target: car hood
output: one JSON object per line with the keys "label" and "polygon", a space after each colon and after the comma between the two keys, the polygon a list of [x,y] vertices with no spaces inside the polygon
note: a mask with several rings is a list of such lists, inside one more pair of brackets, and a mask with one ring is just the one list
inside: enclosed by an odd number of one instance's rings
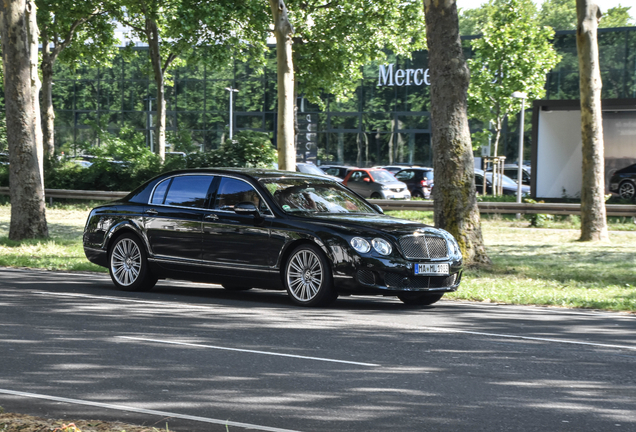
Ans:
{"label": "car hood", "polygon": [[399,237],[405,235],[413,234],[416,230],[424,228],[435,230],[435,228],[422,223],[406,220],[383,215],[357,214],[318,214],[314,217],[308,218],[313,223],[324,225],[336,230],[343,231],[350,235],[367,235],[371,232],[384,233]]}

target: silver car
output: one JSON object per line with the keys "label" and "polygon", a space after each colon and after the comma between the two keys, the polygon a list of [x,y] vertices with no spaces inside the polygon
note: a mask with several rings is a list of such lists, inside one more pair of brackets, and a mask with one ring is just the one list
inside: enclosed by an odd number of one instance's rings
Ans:
{"label": "silver car", "polygon": [[410,199],[411,195],[406,184],[397,180],[389,171],[382,169],[355,169],[350,171],[344,181],[345,185],[365,198],[382,199]]}

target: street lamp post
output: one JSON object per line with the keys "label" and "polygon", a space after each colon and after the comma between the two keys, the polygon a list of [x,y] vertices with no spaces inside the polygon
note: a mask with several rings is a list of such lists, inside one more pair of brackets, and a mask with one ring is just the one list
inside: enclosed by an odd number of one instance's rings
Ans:
{"label": "street lamp post", "polygon": [[229,91],[230,98],[229,101],[229,137],[231,141],[233,137],[233,93],[237,93],[240,91],[237,89],[235,89],[231,87],[226,87],[225,90]]}
{"label": "street lamp post", "polygon": [[522,177],[523,154],[523,146],[524,128],[525,100],[527,97],[527,93],[515,91],[512,95],[513,98],[521,99],[521,110],[520,114],[521,116],[519,138],[519,148],[517,182],[517,203],[521,203],[522,189],[522,183],[523,175]]}

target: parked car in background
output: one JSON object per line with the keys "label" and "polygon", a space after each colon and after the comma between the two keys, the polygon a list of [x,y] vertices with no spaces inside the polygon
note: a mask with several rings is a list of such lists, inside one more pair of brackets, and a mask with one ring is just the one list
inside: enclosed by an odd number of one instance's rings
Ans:
{"label": "parked car in background", "polygon": [[330,175],[335,176],[339,178],[344,179],[349,171],[358,168],[353,166],[339,165],[321,165],[320,168],[326,173]]}
{"label": "parked car in background", "polygon": [[296,171],[301,173],[318,175],[327,176],[333,179],[341,182],[342,179],[329,174],[324,171],[312,163],[308,163],[296,162]]}
{"label": "parked car in background", "polygon": [[408,168],[418,167],[419,166],[404,164],[394,164],[396,165],[378,166],[373,168],[385,169],[393,174],[394,174],[400,171],[401,170]]}
{"label": "parked car in background", "polygon": [[372,169],[374,168],[364,169],[359,168],[349,171],[344,180],[344,184],[365,198],[382,199],[410,199],[411,195],[406,184],[397,180],[390,172],[382,169]]}
{"label": "parked car in background", "polygon": [[0,165],[9,165],[9,157],[8,153],[0,153]]}
{"label": "parked car in background", "polygon": [[631,165],[616,171],[610,178],[610,192],[618,194],[622,198],[632,200],[636,199],[636,164]]}
{"label": "parked car in background", "polygon": [[145,183],[122,199],[96,207],[89,214],[83,237],[84,252],[90,261],[108,269],[115,287],[128,291],[146,291],[152,289],[158,279],[169,278],[220,284],[228,290],[241,291],[256,288],[286,290],[291,301],[301,306],[317,306],[332,303],[340,294],[397,296],[402,302],[412,305],[429,305],[441,299],[444,293],[458,290],[462,274],[462,255],[456,240],[447,232],[421,223],[385,216],[382,211],[339,183],[322,176],[262,169],[216,169],[208,168],[164,173]]}
{"label": "parked car in background", "polygon": [[[518,175],[518,164],[505,164],[503,168],[504,168],[503,174],[511,179],[516,182]],[[522,165],[522,184],[525,185],[530,186],[531,180],[531,170],[530,166]],[[490,168],[488,171],[489,172],[493,171]]]}
{"label": "parked car in background", "polygon": [[[493,172],[485,172],[479,169],[475,169],[475,181],[477,193],[483,194],[484,174],[486,178],[486,194],[492,194]],[[501,175],[501,179],[503,188],[503,195],[517,195],[518,186],[516,182],[505,175]],[[522,196],[530,195],[530,187],[528,186],[522,185]]]}
{"label": "parked car in background", "polygon": [[433,169],[421,167],[422,168],[409,168],[398,171],[395,175],[396,179],[406,184],[410,192],[412,197],[429,199],[431,195],[431,191],[434,179]]}

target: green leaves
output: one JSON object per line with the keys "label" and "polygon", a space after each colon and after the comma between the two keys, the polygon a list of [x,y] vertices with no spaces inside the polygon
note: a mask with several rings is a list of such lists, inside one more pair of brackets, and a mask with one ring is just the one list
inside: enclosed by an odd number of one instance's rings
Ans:
{"label": "green leaves", "polygon": [[510,114],[518,112],[521,108],[519,99],[512,98],[512,92],[519,91],[527,93],[526,107],[530,106],[532,100],[542,98],[545,94],[545,87],[546,74],[558,63],[559,58],[550,41],[554,33],[551,28],[538,26],[536,9],[530,0],[491,0],[489,6],[492,13],[482,32],[482,38],[472,40],[474,55],[468,62],[471,73],[471,80],[469,90],[469,115],[485,124],[492,122],[494,129],[496,151],[503,122]]}

